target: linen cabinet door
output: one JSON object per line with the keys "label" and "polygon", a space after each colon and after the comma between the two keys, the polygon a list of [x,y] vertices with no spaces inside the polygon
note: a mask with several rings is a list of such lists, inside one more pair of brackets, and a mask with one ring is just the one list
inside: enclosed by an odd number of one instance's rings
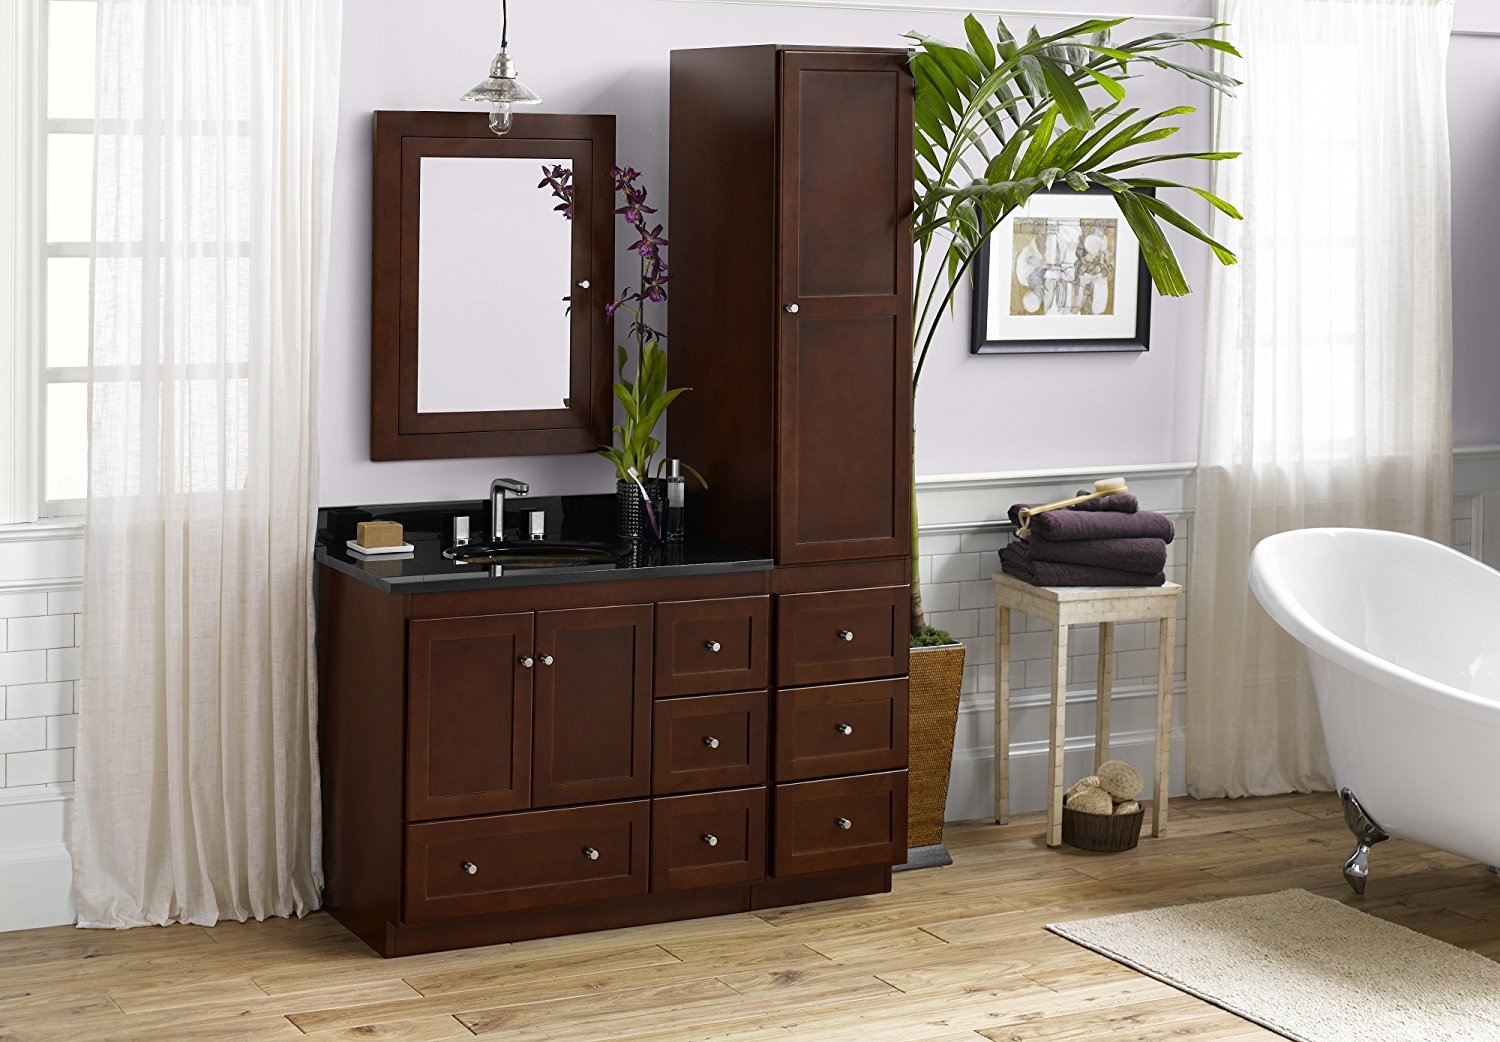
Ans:
{"label": "linen cabinet door", "polygon": [[649,794],[650,782],[652,639],[652,605],[630,605],[539,612],[536,616],[536,705],[533,750],[533,806],[544,807],[622,799]]}
{"label": "linen cabinet door", "polygon": [[777,352],[779,413],[777,556],[785,564],[900,556],[910,551],[912,250],[910,232],[913,176],[911,79],[903,55],[787,51],[782,54],[779,285],[781,294]]}
{"label": "linen cabinet door", "polygon": [[532,696],[532,614],[513,614],[411,621],[408,630],[408,698],[406,814],[413,821],[525,809],[530,803]]}

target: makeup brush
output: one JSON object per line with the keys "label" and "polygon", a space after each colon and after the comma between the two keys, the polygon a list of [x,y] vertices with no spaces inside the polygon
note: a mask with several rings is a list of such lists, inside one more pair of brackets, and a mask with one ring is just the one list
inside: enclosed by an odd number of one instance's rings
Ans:
{"label": "makeup brush", "polygon": [[1098,479],[1094,484],[1094,491],[1049,504],[1022,509],[1019,513],[1021,526],[1017,534],[1022,538],[1029,537],[1029,520],[1035,515],[1072,506],[1076,504],[1112,495],[1129,492],[1124,477]]}

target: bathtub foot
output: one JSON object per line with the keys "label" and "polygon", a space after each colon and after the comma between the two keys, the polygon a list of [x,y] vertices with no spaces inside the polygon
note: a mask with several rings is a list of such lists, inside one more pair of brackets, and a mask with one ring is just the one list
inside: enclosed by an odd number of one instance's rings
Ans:
{"label": "bathtub foot", "polygon": [[1371,819],[1350,789],[1344,787],[1340,791],[1344,820],[1356,839],[1356,846],[1346,861],[1343,871],[1344,877],[1356,894],[1364,895],[1368,873],[1368,858],[1372,846],[1389,838],[1388,834]]}

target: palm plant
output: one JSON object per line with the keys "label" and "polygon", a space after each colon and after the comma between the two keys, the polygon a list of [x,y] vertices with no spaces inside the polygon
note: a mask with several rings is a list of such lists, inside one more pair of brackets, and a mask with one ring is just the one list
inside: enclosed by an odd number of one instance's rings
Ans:
{"label": "palm plant", "polygon": [[[965,19],[966,44],[952,45],[914,31],[905,35],[920,45],[909,61],[915,80],[916,197],[912,227],[919,254],[914,305],[914,392],[938,327],[981,249],[1003,220],[1035,194],[1061,182],[1080,192],[1095,184],[1108,190],[1137,238],[1157,292],[1180,297],[1190,290],[1162,225],[1171,225],[1207,245],[1222,264],[1235,263],[1235,256],[1175,208],[1144,190],[1185,187],[1231,218],[1241,217],[1232,205],[1203,189],[1136,173],[1147,165],[1176,160],[1218,161],[1234,158],[1236,153],[1154,151],[1144,147],[1165,140],[1181,129],[1172,120],[1196,111],[1183,105],[1142,116],[1138,108],[1125,107],[1127,81],[1142,64],[1168,70],[1227,95],[1239,82],[1221,73],[1172,61],[1162,55],[1184,47],[1238,54],[1232,46],[1213,35],[1219,24],[1195,33],[1157,33],[1122,43],[1111,42],[1111,31],[1129,19],[1091,19],[1045,37],[1033,27],[1024,42],[1017,41],[1000,18],[992,40],[973,14]],[[918,523],[914,487],[912,517],[912,634],[926,630],[918,570]]]}

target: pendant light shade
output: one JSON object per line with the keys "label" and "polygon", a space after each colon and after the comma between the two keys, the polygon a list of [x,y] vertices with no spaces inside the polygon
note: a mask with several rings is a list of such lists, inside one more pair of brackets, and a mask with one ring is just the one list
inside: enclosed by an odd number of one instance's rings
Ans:
{"label": "pendant light shade", "polygon": [[520,104],[539,104],[542,99],[517,78],[515,65],[508,53],[508,13],[506,0],[502,0],[502,29],[501,48],[492,63],[487,77],[464,95],[461,100],[488,104],[490,108],[490,130],[498,136],[510,132],[513,120],[512,106]]}

